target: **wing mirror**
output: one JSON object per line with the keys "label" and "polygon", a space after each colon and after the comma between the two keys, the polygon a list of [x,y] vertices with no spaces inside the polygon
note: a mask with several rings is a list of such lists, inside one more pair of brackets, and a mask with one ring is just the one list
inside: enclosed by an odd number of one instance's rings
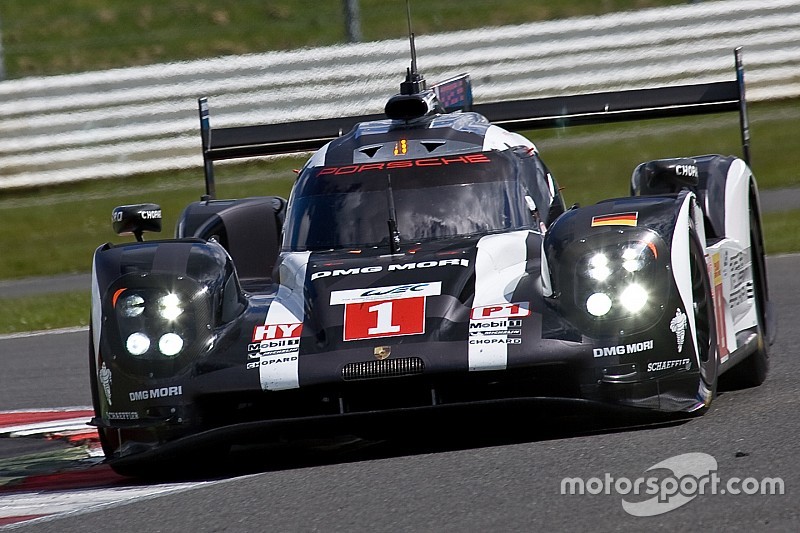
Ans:
{"label": "wing mirror", "polygon": [[126,205],[115,207],[112,212],[112,225],[115,232],[120,235],[134,235],[139,242],[144,241],[142,236],[145,231],[152,232],[161,232],[162,226],[162,213],[161,208],[158,204],[148,203],[142,204]]}
{"label": "wing mirror", "polygon": [[631,184],[631,191],[633,195],[665,194],[678,192],[684,187],[696,187],[699,182],[700,170],[695,159],[687,158],[676,158],[650,161],[639,165],[633,172]]}

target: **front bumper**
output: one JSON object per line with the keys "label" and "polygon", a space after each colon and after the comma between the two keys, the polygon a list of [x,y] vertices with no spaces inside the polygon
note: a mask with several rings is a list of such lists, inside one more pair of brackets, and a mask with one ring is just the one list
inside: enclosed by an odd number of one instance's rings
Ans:
{"label": "front bumper", "polygon": [[[624,423],[632,419],[657,418],[671,413],[692,411],[697,404],[697,374],[682,372],[662,379],[628,383],[594,379],[582,382],[580,373],[571,365],[561,363],[509,370],[463,373],[433,379],[426,375],[411,376],[278,391],[208,395],[194,398],[194,402],[162,409],[162,415],[127,421],[94,419],[93,423],[110,437],[113,461],[137,460],[213,443],[240,444],[351,435],[367,439],[379,439],[399,433],[412,434],[422,428],[441,427],[443,422],[480,432],[488,425],[503,419],[507,429],[536,420],[545,425],[559,425],[558,414],[593,418],[603,413],[609,414],[608,420]],[[597,375],[596,371],[582,377]]]}

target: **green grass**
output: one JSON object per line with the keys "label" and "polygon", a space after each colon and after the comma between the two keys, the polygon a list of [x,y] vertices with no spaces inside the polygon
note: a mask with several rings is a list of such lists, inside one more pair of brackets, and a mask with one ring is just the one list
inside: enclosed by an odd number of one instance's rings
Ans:
{"label": "green grass", "polygon": [[781,212],[767,213],[762,216],[762,224],[765,237],[765,246],[767,254],[773,254],[792,253],[800,251],[800,233],[797,228],[800,227],[800,209],[786,212]]}
{"label": "green grass", "polygon": [[[0,279],[83,272],[90,270],[92,255],[96,247],[106,242],[120,243],[130,241],[130,237],[118,237],[111,229],[111,211],[115,206],[134,203],[153,202],[160,204],[164,213],[162,238],[172,238],[179,214],[188,203],[198,200],[204,191],[202,169],[163,174],[139,176],[6,193],[0,200],[0,250],[13,250],[13,253],[0,253]],[[237,176],[226,179],[229,169],[222,167],[218,174],[218,194],[236,197],[274,194],[286,197],[294,178],[293,168],[301,167],[302,161],[283,159],[278,161],[237,167]]]}
{"label": "green grass", "polygon": [[[342,0],[286,0],[268,3],[261,0],[60,0],[3,0],[0,4],[0,25],[7,78],[54,74],[345,42]],[[165,212],[163,237],[170,237],[181,209],[202,194],[202,169],[0,193],[0,279],[89,271],[93,249],[102,243],[127,241],[111,232],[110,213],[115,205],[152,201],[160,204]],[[740,153],[736,117],[726,116],[538,131],[529,133],[564,188],[567,202],[586,205],[607,197],[627,195],[630,172],[640,161],[679,154]],[[446,0],[411,1],[416,34],[499,25],[687,3],[683,0],[578,0],[517,2],[510,0],[464,0],[457,3]],[[753,105],[753,166],[762,189],[800,185],[800,152],[796,148],[797,101]],[[77,292],[0,300],[0,334],[87,324],[89,293]],[[290,169],[300,167],[302,160],[285,159],[219,169],[219,197],[239,197],[268,194],[287,195],[294,176]],[[364,41],[406,36],[405,2],[360,1]],[[800,210],[763,216],[768,253],[799,251]]]}
{"label": "green grass", "polygon": [[[346,41],[342,0],[58,0],[3,0],[0,4],[0,20],[8,78],[75,72],[235,54],[341,43]],[[557,2],[534,0],[523,2],[512,0],[412,0],[414,31],[422,34],[495,25],[517,24],[532,21],[687,3],[683,0],[563,0]],[[405,36],[407,31],[404,1],[360,0],[362,38],[367,41]]]}
{"label": "green grass", "polygon": [[[89,271],[93,249],[105,242],[123,242],[129,238],[115,236],[111,230],[110,213],[114,206],[131,203],[152,202],[160,204],[164,213],[164,237],[171,237],[178,216],[186,204],[199,198],[203,191],[202,169],[138,176],[5,193],[0,202],[0,279],[4,279]],[[604,198],[627,195],[630,172],[639,162],[679,154],[740,153],[736,116],[691,118],[688,127],[680,119],[528,132],[537,143],[545,160],[558,179],[568,203],[590,204]],[[792,135],[798,118],[797,101],[752,106],[754,168],[761,189],[800,186],[800,152]],[[294,175],[292,169],[302,165],[302,159],[280,159],[244,165],[218,167],[218,193],[220,197],[240,197],[271,194],[287,197]],[[771,236],[767,235],[768,250]]]}
{"label": "green grass", "polygon": [[[699,155],[713,153],[742,156],[737,114],[644,121],[621,124],[570,128],[529,132],[528,137],[534,140],[562,186],[568,202],[593,203],[603,198],[628,195],[629,175],[639,162],[679,155]],[[779,188],[800,186],[800,152],[797,148],[796,125],[800,117],[800,109],[796,100],[778,102],[759,102],[750,106],[752,167],[761,189]]]}
{"label": "green grass", "polygon": [[[88,326],[90,296],[88,291],[80,291],[48,295],[0,300],[0,334],[42,330],[73,326]],[[800,233],[796,231],[800,224],[800,209],[787,212],[765,214],[762,221],[766,239],[767,253],[774,254],[800,251]]]}
{"label": "green grass", "polygon": [[[7,193],[0,200],[0,279],[89,271],[93,249],[105,242],[123,242],[131,239],[112,234],[109,214],[114,206],[127,203],[158,202],[164,210],[164,237],[171,237],[178,215],[187,203],[198,199],[203,191],[202,169],[165,174],[140,176]],[[567,203],[590,204],[604,198],[627,195],[630,172],[641,161],[680,154],[719,153],[740,153],[736,116],[690,118],[689,127],[681,119],[529,132],[562,186]],[[752,110],[754,167],[761,189],[800,186],[800,152],[796,150],[793,132],[798,118],[797,101],[754,105]],[[0,302],[0,333],[52,328],[86,323],[88,312],[88,293],[72,293],[30,298],[6,299]],[[239,197],[269,194],[287,196],[294,177],[293,169],[302,165],[302,159],[281,159],[241,165],[217,167],[219,197]],[[800,252],[800,209],[784,213],[769,213],[764,216],[765,245],[768,253]]]}
{"label": "green grass", "polygon": [[0,300],[0,334],[34,331],[67,327],[88,325],[90,310],[90,291],[79,291],[38,296],[4,299]]}

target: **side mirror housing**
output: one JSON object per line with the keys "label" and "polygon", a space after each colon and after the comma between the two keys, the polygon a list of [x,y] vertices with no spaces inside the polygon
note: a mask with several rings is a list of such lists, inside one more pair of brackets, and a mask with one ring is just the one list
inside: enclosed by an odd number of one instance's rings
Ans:
{"label": "side mirror housing", "polygon": [[158,204],[148,203],[142,204],[126,205],[115,207],[112,212],[112,225],[115,232],[120,235],[134,235],[139,242],[143,241],[142,235],[145,231],[152,232],[161,232],[162,226],[162,213],[161,208]]}
{"label": "side mirror housing", "polygon": [[678,192],[684,187],[694,188],[698,186],[700,175],[700,170],[695,159],[687,158],[675,158],[650,161],[639,165],[633,172],[631,184],[631,193],[636,196],[654,194],[665,194]]}

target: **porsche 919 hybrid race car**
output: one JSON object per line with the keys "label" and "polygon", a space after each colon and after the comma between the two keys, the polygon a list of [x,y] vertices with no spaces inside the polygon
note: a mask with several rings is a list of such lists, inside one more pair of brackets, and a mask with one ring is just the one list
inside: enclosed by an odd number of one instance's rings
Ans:
{"label": "porsche 919 hybrid race car", "polygon": [[[701,412],[712,400],[723,372],[744,387],[764,381],[774,323],[769,302],[756,181],[748,165],[749,140],[741,58],[737,49],[735,81],[473,105],[468,75],[427,88],[413,61],[401,90],[385,105],[385,116],[348,117],[284,124],[211,129],[206,99],[199,100],[207,195],[184,208],[173,239],[143,241],[142,232],[161,230],[161,210],[156,204],[123,205],[112,212],[115,231],[136,236],[138,243],[99,246],[93,260],[90,362],[96,425],[110,465],[127,474],[164,453],[215,440],[233,442],[280,433],[282,428],[323,426],[358,435],[373,419],[400,414],[418,416],[442,409],[546,398],[660,412]],[[568,209],[555,179],[532,142],[516,132],[535,128],[730,111],[739,111],[745,157],[706,155],[643,162],[632,171],[631,196]],[[215,199],[214,160],[305,151],[318,148],[299,173],[288,201],[271,196],[229,200]]]}

